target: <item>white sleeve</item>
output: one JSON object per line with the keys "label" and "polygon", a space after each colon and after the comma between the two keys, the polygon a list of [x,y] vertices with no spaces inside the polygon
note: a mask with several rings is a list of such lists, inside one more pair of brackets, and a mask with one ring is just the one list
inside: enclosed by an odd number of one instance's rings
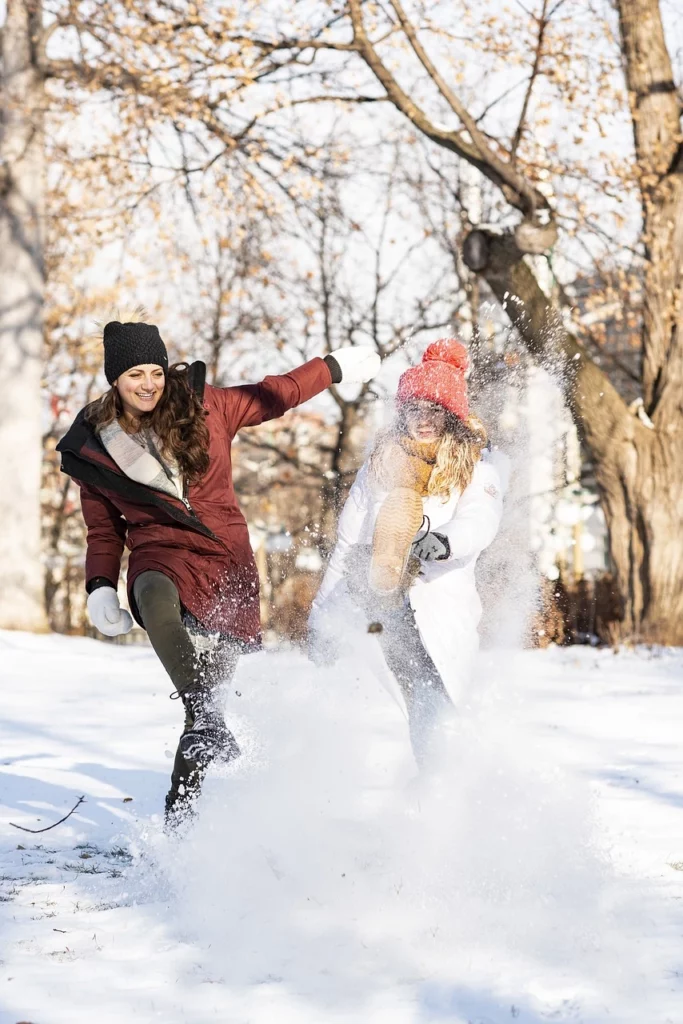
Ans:
{"label": "white sleeve", "polygon": [[490,545],[497,533],[502,516],[503,504],[503,482],[498,467],[491,462],[482,460],[476,467],[472,480],[462,495],[457,505],[452,519],[445,525],[439,527],[434,531],[447,537],[450,547],[449,560],[469,561]]}
{"label": "white sleeve", "polygon": [[369,506],[365,466],[359,472],[348,496],[338,522],[336,544],[320,587],[312,606],[311,619],[314,619],[331,593],[344,578],[344,570],[346,559],[351,548],[358,542]]}

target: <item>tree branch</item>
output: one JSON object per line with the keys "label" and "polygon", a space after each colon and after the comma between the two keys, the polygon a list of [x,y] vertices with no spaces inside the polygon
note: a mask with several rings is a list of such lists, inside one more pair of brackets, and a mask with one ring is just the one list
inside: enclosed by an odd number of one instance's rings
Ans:
{"label": "tree branch", "polygon": [[[517,205],[527,215],[533,215],[537,210],[550,208],[547,199],[519,174],[512,165],[501,159],[491,148],[476,121],[443,78],[422,45],[412,24],[406,15],[399,0],[388,0],[396,14],[402,29],[412,49],[445,100],[467,130],[471,140],[482,162],[512,191],[518,195]],[[359,0],[351,0],[349,9],[357,8],[358,17],[361,17]]]}
{"label": "tree branch", "polygon": [[117,64],[104,64],[97,66],[93,66],[68,59],[46,59],[40,67],[45,77],[77,82],[84,85],[95,85],[101,88],[113,89],[130,88],[139,91],[142,85],[142,78]]}
{"label": "tree branch", "polygon": [[354,41],[360,55],[383,87],[391,101],[421,132],[433,141],[467,160],[498,186],[508,201],[527,216],[532,217],[538,209],[549,209],[547,200],[491,149],[476,122],[447,85],[425,52],[403,10],[396,0],[390,0],[408,40],[415,53],[440,91],[469,133],[471,141],[467,140],[462,132],[446,131],[437,127],[420,107],[405,93],[380,57],[365,30],[360,0],[349,0],[349,10],[354,32]]}
{"label": "tree branch", "polygon": [[551,371],[556,371],[575,420],[591,452],[598,458],[604,456],[622,420],[629,415],[628,407],[606,375],[589,356],[586,350],[566,328],[557,310],[551,305],[511,235],[498,235],[478,230],[468,235],[463,248],[463,258],[468,267],[483,275],[520,335],[530,353]]}
{"label": "tree branch", "polygon": [[309,49],[330,50],[345,52],[355,52],[358,48],[353,42],[347,43],[331,40],[326,40],[313,37],[306,39],[295,39],[289,38],[277,41],[272,41],[244,36],[230,36],[230,41],[251,44],[255,46],[265,55],[284,50],[294,50],[301,51]]}
{"label": "tree branch", "polygon": [[39,32],[37,37],[34,41],[36,63],[43,73],[46,64],[48,60],[46,52],[48,44],[53,35],[59,30],[65,28],[70,27],[70,22],[57,19],[52,23],[43,27]]}
{"label": "tree branch", "polygon": [[23,831],[33,834],[41,834],[54,828],[66,821],[77,809],[81,804],[85,802],[85,796],[81,796],[71,810],[63,817],[58,821],[47,827],[39,829],[31,829],[9,822],[11,826]]}
{"label": "tree branch", "polygon": [[548,0],[543,0],[541,13],[538,19],[538,33],[537,42],[532,69],[522,106],[519,121],[511,145],[511,162],[515,163],[516,155],[524,130],[529,105],[534,85],[539,72],[543,51],[544,37],[548,22],[547,15]]}

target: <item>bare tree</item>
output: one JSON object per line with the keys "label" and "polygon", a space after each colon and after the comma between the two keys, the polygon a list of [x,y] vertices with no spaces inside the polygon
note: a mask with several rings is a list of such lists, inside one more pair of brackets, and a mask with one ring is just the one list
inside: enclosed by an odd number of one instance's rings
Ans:
{"label": "bare tree", "polygon": [[[286,112],[313,102],[354,104],[359,111],[397,111],[412,134],[472,165],[499,193],[502,230],[474,229],[463,248],[466,262],[498,296],[532,354],[559,362],[572,412],[594,460],[609,528],[612,557],[624,600],[624,633],[644,639],[678,641],[683,627],[683,554],[676,538],[683,497],[681,454],[681,260],[683,234],[680,106],[657,0],[616,0],[620,30],[618,54],[626,73],[635,146],[634,181],[641,198],[642,228],[634,244],[636,269],[643,278],[641,405],[629,404],[611,383],[585,330],[573,330],[563,307],[568,300],[558,286],[549,295],[540,287],[536,263],[559,239],[574,238],[589,218],[567,188],[560,204],[547,179],[564,166],[553,147],[547,148],[535,118],[539,93],[550,85],[571,103],[586,78],[583,66],[574,68],[570,19],[559,37],[556,23],[568,9],[562,0],[538,0],[536,13],[524,10],[528,73],[491,102],[459,97],[449,59],[450,28],[418,0],[408,12],[398,0],[379,6],[359,0],[293,12],[289,35],[254,32],[259,9],[249,7],[239,16],[209,2],[186,6],[163,0],[152,8],[143,0],[106,0],[94,6],[75,0],[46,0],[47,27],[40,0],[9,0],[3,33],[2,132],[0,139],[0,370],[0,451],[6,465],[0,567],[4,580],[0,624],[35,628],[43,625],[38,509],[40,453],[39,397],[43,272],[44,144],[58,145],[45,124],[58,113],[64,127],[92,97],[109,97],[114,130],[75,161],[81,197],[88,195],[92,167],[111,185],[110,230],[147,203],[159,217],[161,188],[169,185],[193,207],[196,183],[208,174],[234,203],[236,178],[256,195],[265,216],[275,216],[278,201],[292,201],[291,179],[297,175],[320,178],[320,146],[294,146]],[[373,337],[377,304],[370,300],[364,316],[334,325],[334,343]],[[509,130],[492,130],[490,117],[514,95],[518,114]],[[481,30],[480,53],[495,52],[501,14],[493,28]],[[579,191],[594,172],[585,162],[566,173]],[[626,181],[606,170],[605,196]],[[343,428],[350,427],[348,405],[334,396]],[[345,72],[353,62],[367,71],[364,82]],[[613,65],[597,75],[609,95]],[[318,339],[327,345],[329,331],[323,314]],[[76,144],[61,127],[64,154]],[[52,39],[60,39],[60,57],[50,57]],[[312,223],[324,236],[326,223],[315,213]],[[260,103],[251,103],[251,88],[262,90]]]}
{"label": "bare tree", "polygon": [[[192,182],[210,175],[233,203],[240,189],[259,195],[264,217],[273,213],[268,190],[287,154],[279,151],[276,132],[260,126],[264,114],[278,103],[272,95],[261,111],[250,112],[247,93],[257,76],[251,72],[255,52],[229,40],[232,11],[207,1],[191,7],[163,0],[152,9],[146,0],[104,0],[94,5],[77,0],[8,0],[1,34],[0,135],[0,447],[4,483],[0,509],[3,526],[0,542],[0,627],[42,629],[46,625],[40,537],[41,387],[45,278],[46,198],[52,203],[48,224],[66,236],[91,213],[91,236],[83,242],[94,255],[107,242],[123,234],[143,207],[161,218],[160,197],[170,186],[193,206]],[[58,164],[68,170],[67,180],[47,192],[48,155],[52,182]],[[87,209],[95,191],[104,202],[95,214]],[[85,126],[86,111],[98,108],[100,116]]]}
{"label": "bare tree", "polygon": [[[281,262],[277,284],[279,316],[273,316],[277,339],[306,359],[347,345],[362,344],[374,347],[384,362],[427,332],[446,329],[466,299],[456,270],[436,260],[438,249],[420,222],[404,237],[397,239],[402,226],[399,213],[404,176],[400,167],[401,155],[397,149],[375,187],[378,200],[371,219],[359,215],[347,186],[351,180],[357,189],[359,169],[346,168],[343,175],[326,162],[321,166],[316,200],[297,203],[283,247],[300,255],[298,261]],[[321,510],[315,532],[321,547],[326,550],[334,541],[336,519],[362,458],[371,407],[383,393],[373,381],[349,395],[345,388],[331,387],[330,436],[320,443],[317,463],[321,493]],[[421,287],[405,288],[420,258],[435,261],[430,271],[421,274]],[[259,445],[257,438],[245,436],[246,446]],[[310,474],[311,466],[301,468]]]}
{"label": "bare tree", "polygon": [[[338,57],[362,61],[374,79],[375,89],[362,86],[367,98],[395,108],[415,132],[475,167],[498,191],[509,227],[494,232],[484,227],[471,231],[464,245],[464,260],[492,289],[535,358],[555,366],[583,440],[592,456],[609,531],[610,552],[623,603],[623,635],[652,642],[683,643],[683,546],[680,542],[680,524],[683,519],[683,259],[683,146],[681,142],[681,104],[666,43],[659,0],[615,0],[620,32],[619,54],[626,80],[635,148],[634,181],[640,195],[642,224],[635,246],[643,281],[641,402],[627,404],[596,359],[588,337],[570,326],[562,307],[570,302],[559,287],[550,295],[540,285],[534,260],[551,252],[561,226],[569,234],[571,218],[567,190],[561,218],[548,183],[555,151],[545,152],[541,135],[536,139],[532,112],[537,91],[551,83],[573,103],[580,90],[581,68],[572,69],[571,15],[565,26],[564,46],[549,43],[554,19],[567,12],[562,0],[541,3],[537,15],[526,11],[531,50],[516,123],[507,134],[494,135],[482,125],[489,108],[475,111],[476,98],[463,103],[453,85],[454,77],[440,69],[448,55],[449,28],[431,18],[426,6],[416,3],[409,12],[396,0],[381,7],[358,0],[348,0],[329,17],[322,10],[314,32],[258,40],[265,58],[296,75],[302,66],[313,67],[327,50],[337,61],[318,67],[321,99],[360,98]],[[619,176],[605,169],[604,193],[631,186],[630,171]],[[571,173],[586,185],[594,172],[587,161]],[[588,219],[577,197],[572,211],[580,228]],[[609,97],[619,97],[612,76],[601,80]],[[408,60],[420,74],[405,77],[404,69]],[[604,40],[595,35],[596,66]],[[598,31],[608,33],[609,25],[604,17]],[[497,41],[492,34],[485,37],[493,49]]]}
{"label": "bare tree", "polygon": [[556,307],[551,306],[524,258],[524,245],[516,238],[478,232],[469,237],[465,252],[471,266],[482,273],[500,301],[515,295],[522,301],[506,303],[512,320],[531,350],[542,355],[550,345],[560,344],[565,357],[564,381],[569,404],[596,466],[596,475],[609,532],[610,552],[624,603],[625,635],[656,642],[680,643],[683,639],[683,552],[680,542],[680,524],[683,518],[683,449],[681,443],[683,400],[683,174],[680,120],[681,113],[657,0],[618,0],[623,52],[633,124],[642,206],[642,244],[644,263],[641,390],[643,415],[635,415],[582,344],[564,328]]}

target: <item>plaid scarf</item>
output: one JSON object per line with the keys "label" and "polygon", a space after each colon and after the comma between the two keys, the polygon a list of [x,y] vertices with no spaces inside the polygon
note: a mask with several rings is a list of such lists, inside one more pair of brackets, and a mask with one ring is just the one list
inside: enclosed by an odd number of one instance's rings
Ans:
{"label": "plaid scarf", "polygon": [[183,481],[177,462],[166,454],[163,459],[160,453],[161,445],[158,437],[149,429],[145,429],[135,434],[128,434],[120,425],[116,419],[100,429],[99,436],[106,450],[126,476],[137,482],[166,493],[177,498],[183,496]]}

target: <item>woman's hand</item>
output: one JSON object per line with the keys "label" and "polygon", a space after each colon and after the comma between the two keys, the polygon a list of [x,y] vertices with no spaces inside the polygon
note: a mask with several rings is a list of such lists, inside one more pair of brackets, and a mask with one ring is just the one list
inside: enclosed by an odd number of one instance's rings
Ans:
{"label": "woman's hand", "polygon": [[419,559],[426,561],[440,561],[448,559],[450,555],[450,545],[447,537],[437,532],[428,532],[412,544],[412,554]]}
{"label": "woman's hand", "polygon": [[110,637],[128,633],[134,624],[129,612],[121,608],[116,591],[112,586],[100,586],[89,594],[87,601],[87,608],[92,624],[103,634]]}

